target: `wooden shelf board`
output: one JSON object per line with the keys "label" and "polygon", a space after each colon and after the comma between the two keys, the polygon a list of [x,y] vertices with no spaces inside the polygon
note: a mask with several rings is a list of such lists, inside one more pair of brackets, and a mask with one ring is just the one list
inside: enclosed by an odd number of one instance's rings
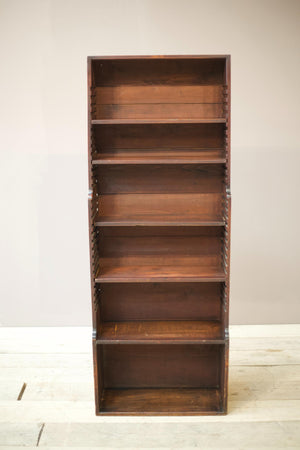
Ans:
{"label": "wooden shelf board", "polygon": [[111,125],[122,124],[165,124],[163,123],[169,124],[200,123],[198,124],[205,123],[226,123],[226,118],[211,118],[209,119],[95,119],[91,120],[91,125],[96,125],[113,124]]}
{"label": "wooden shelf board", "polygon": [[171,217],[167,216],[160,216],[156,215],[156,216],[146,218],[137,216],[126,217],[108,216],[98,216],[94,222],[95,226],[103,227],[108,226],[225,226],[225,220],[213,220],[213,218],[207,219],[202,218],[204,217],[191,217],[175,216]]}
{"label": "wooden shelf board", "polygon": [[98,415],[123,415],[162,415],[166,414],[171,415],[194,415],[225,414],[222,410],[220,393],[219,389],[213,388],[158,388],[138,389],[130,388],[128,389],[105,389],[102,395],[101,402],[100,411],[96,411]]}
{"label": "wooden shelf board", "polygon": [[226,280],[224,271],[220,268],[213,268],[189,266],[143,266],[111,266],[101,267],[96,275],[95,282],[175,282],[222,282]]}
{"label": "wooden shelf board", "polygon": [[223,344],[224,340],[221,323],[217,321],[185,321],[178,320],[174,321],[141,321],[119,322],[106,322],[99,324],[98,331],[98,338],[97,343],[108,344],[129,343],[133,344],[156,343],[172,343],[176,344],[180,343]]}
{"label": "wooden shelf board", "polygon": [[[224,196],[222,192],[210,193],[172,193],[168,194],[164,193],[126,193],[116,194],[100,194],[96,200],[98,204],[98,212],[94,220],[95,225],[99,226],[104,225],[144,225],[182,225],[195,225],[206,226],[215,225],[220,226],[224,225],[224,217],[222,213],[223,208]],[[103,176],[102,181],[104,186],[105,180]]]}
{"label": "wooden shelf board", "polygon": [[99,153],[93,155],[92,164],[94,165],[117,164],[225,164],[226,160],[223,149],[213,149],[209,150],[205,149],[199,149],[163,150],[147,149],[135,150],[119,149],[115,151]]}

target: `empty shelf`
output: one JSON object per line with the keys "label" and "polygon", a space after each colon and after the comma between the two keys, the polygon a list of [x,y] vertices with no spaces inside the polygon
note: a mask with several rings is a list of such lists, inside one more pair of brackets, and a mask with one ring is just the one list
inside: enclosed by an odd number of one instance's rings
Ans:
{"label": "empty shelf", "polygon": [[175,194],[155,193],[144,194],[140,193],[110,194],[99,195],[98,200],[98,214],[95,219],[95,225],[155,225],[198,225],[203,226],[218,225],[216,226],[224,225],[224,220],[222,207],[224,200],[223,193],[217,192],[215,193],[181,193]]}
{"label": "empty shelf", "polygon": [[129,388],[131,389],[105,389],[102,395],[100,410],[98,414],[156,415],[173,414],[187,415],[216,414],[223,414],[220,395],[220,390],[213,388],[159,388],[137,389]]}

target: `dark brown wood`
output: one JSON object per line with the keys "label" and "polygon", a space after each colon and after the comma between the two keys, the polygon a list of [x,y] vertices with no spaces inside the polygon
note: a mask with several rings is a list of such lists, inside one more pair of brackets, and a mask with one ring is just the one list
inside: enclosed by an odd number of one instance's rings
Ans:
{"label": "dark brown wood", "polygon": [[173,119],[178,120],[205,119],[223,118],[223,105],[219,103],[205,104],[189,104],[177,104],[175,108],[173,103],[165,104],[156,104],[148,103],[150,104],[114,105],[97,104],[95,110],[95,116],[98,120],[117,119],[126,120],[130,119],[143,120],[168,120]]}
{"label": "dark brown wood", "polygon": [[95,154],[92,164],[95,165],[102,165],[139,164],[143,165],[162,164],[224,164],[226,163],[225,155],[222,149],[207,150],[205,149],[191,149],[187,150],[179,149],[166,150],[162,151],[151,149],[127,150],[129,149],[118,149],[116,150],[105,153]]}
{"label": "dark brown wood", "polygon": [[144,104],[151,103],[155,104],[160,103],[174,104],[199,103],[223,103],[223,85],[203,85],[205,86],[197,85],[161,85],[161,84],[145,86],[146,85],[122,85],[104,87],[95,87],[96,104]]}
{"label": "dark brown wood", "polygon": [[137,389],[105,389],[102,400],[101,407],[99,411],[99,415],[200,415],[223,414],[222,406],[219,389],[205,388],[196,388],[192,389],[186,388],[176,388],[160,389],[150,388],[146,389],[141,388]]}
{"label": "dark brown wood", "polygon": [[188,56],[182,58],[165,56],[161,57],[146,57],[110,58],[103,57],[91,58],[94,66],[94,75],[95,87],[99,86],[132,85],[151,85],[156,84],[175,85],[179,86],[186,85],[223,85],[224,81],[224,73],[226,61],[226,57],[213,57],[195,58]]}
{"label": "dark brown wood", "polygon": [[129,225],[143,225],[143,221],[151,225],[164,225],[164,222],[176,225],[193,224],[197,224],[204,225],[208,224],[219,225],[224,223],[222,212],[223,197],[222,193],[191,194],[177,194],[127,194],[126,196],[122,194],[117,194],[103,195],[99,197],[98,210],[96,218],[96,224],[99,225],[111,222],[114,224],[120,222],[126,225],[126,221]]}
{"label": "dark brown wood", "polygon": [[124,165],[101,166],[96,169],[99,182],[97,186],[98,200],[98,212],[95,225],[119,225],[127,223],[131,226],[134,222],[138,225],[145,223],[149,225],[162,224],[180,224],[183,218],[186,223],[220,225],[224,224],[222,211],[224,184],[223,185],[224,172],[223,165],[190,165]]}
{"label": "dark brown wood", "polygon": [[196,194],[218,193],[222,194],[224,189],[224,170],[223,165],[203,165],[199,164],[177,165],[153,165],[132,165],[128,166],[118,165],[108,166],[104,168],[100,166],[96,169],[98,173],[96,175],[100,181],[97,187],[97,191],[100,196],[100,200],[103,194],[123,194],[127,193],[154,194],[187,194],[191,193]]}
{"label": "dark brown wood", "polygon": [[221,311],[222,303],[221,299],[222,291],[222,283],[126,283],[125,285],[121,283],[106,283],[101,286],[101,313],[103,322],[143,321],[164,320],[221,320]]}
{"label": "dark brown wood", "polygon": [[194,266],[182,266],[178,267],[173,265],[171,266],[164,265],[140,266],[131,265],[125,266],[118,266],[112,265],[99,267],[95,274],[95,281],[98,283],[105,283],[144,282],[144,283],[153,282],[221,282],[226,280],[226,275],[222,267],[211,267],[207,268]]}
{"label": "dark brown wood", "polygon": [[115,322],[104,322],[99,325],[98,334],[99,338],[98,342],[107,343],[124,343],[128,342],[135,343],[151,342],[156,343],[169,342],[177,344],[179,342],[200,343],[204,344],[213,341],[216,343],[224,343],[221,323],[217,321],[207,321],[203,320],[199,321],[191,320],[186,321],[182,320],[172,321],[149,321]]}
{"label": "dark brown wood", "polygon": [[185,344],[179,343],[175,345],[169,344],[149,344],[126,344],[122,345],[112,344],[97,345],[97,348],[102,350],[103,354],[103,363],[106,376],[104,380],[104,388],[165,388],[169,387],[186,388],[218,388],[220,381],[218,367],[223,345],[217,345]]}
{"label": "dark brown wood", "polygon": [[125,277],[133,281],[139,278],[143,280],[150,279],[157,280],[168,278],[172,281],[181,277],[182,281],[193,279],[223,277],[222,258],[222,228],[194,227],[140,227],[136,229],[132,227],[107,227],[102,230],[99,240],[99,263],[97,275],[97,281],[107,281],[108,277],[117,281],[118,276],[122,282]]}
{"label": "dark brown wood", "polygon": [[98,119],[94,119],[91,121],[92,125],[109,125],[107,124],[116,125],[121,125],[150,124],[210,124],[222,124],[226,123],[226,118],[174,118],[141,118],[143,117],[135,118],[127,118],[114,118]]}
{"label": "dark brown wood", "polygon": [[163,124],[155,123],[157,124],[139,124],[126,125],[120,124],[103,125],[93,127],[93,135],[96,149],[99,153],[114,152],[118,154],[128,150],[137,150],[143,157],[143,152],[147,154],[148,150],[153,151],[174,151],[181,152],[183,158],[187,151],[196,150],[201,154],[202,150],[219,149],[225,151],[224,134],[225,130],[224,123],[195,123],[197,124],[184,123],[179,127],[177,123]]}
{"label": "dark brown wood", "polygon": [[93,333],[96,414],[154,415],[167,414],[223,414],[227,412],[228,373],[228,329],[230,246],[230,56],[154,56],[88,57],[89,207]]}

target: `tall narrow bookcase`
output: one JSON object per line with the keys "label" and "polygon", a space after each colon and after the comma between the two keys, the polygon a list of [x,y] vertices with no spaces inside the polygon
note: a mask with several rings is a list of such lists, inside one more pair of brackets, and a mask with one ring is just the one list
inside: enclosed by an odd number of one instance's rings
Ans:
{"label": "tall narrow bookcase", "polygon": [[223,414],[227,412],[230,218],[230,57],[226,55],[204,56],[148,56],[88,57],[89,208],[91,276],[93,321],[93,345],[96,415],[178,415]]}

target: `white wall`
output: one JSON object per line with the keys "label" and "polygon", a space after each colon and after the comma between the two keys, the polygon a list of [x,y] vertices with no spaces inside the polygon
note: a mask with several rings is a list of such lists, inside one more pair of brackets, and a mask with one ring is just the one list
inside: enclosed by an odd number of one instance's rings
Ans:
{"label": "white wall", "polygon": [[0,168],[1,226],[1,302],[0,325],[90,325],[90,299],[87,213],[86,55],[157,54],[232,54],[232,185],[233,203],[232,226],[232,256],[231,323],[281,323],[298,322],[300,317],[299,292],[299,186],[300,153],[299,148],[299,47],[300,29],[299,24],[300,2],[296,0],[215,1],[173,0],[25,0],[0,0],[1,92],[1,163]]}

